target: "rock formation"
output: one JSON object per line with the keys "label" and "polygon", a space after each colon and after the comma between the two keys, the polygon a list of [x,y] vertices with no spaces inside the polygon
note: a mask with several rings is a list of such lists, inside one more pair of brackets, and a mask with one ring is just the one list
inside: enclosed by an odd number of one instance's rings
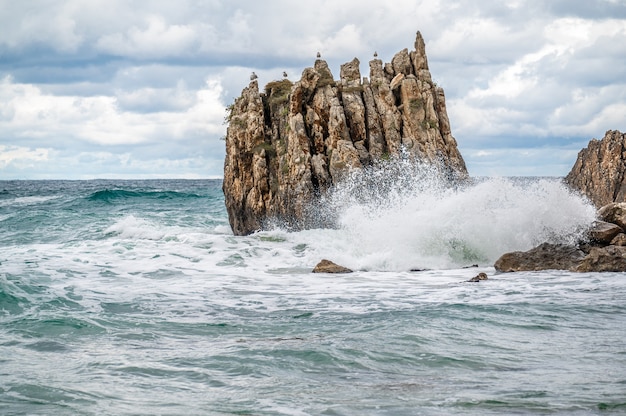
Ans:
{"label": "rock formation", "polygon": [[611,203],[598,210],[598,220],[588,229],[586,240],[575,246],[570,245],[545,243],[528,251],[507,253],[501,256],[496,262],[494,266],[498,272],[535,271],[552,269],[579,272],[626,272],[626,203]]}
{"label": "rock formation", "polygon": [[496,262],[494,266],[498,272],[534,271],[543,270],[574,270],[585,257],[585,253],[577,247],[560,244],[544,243],[526,252],[513,252],[502,255]]}
{"label": "rock formation", "polygon": [[597,208],[613,202],[626,202],[626,134],[616,131],[608,130],[602,140],[592,139],[586,148],[581,150],[573,167],[565,179],[566,183],[574,189],[579,191],[588,198]]}
{"label": "rock formation", "polygon": [[382,160],[397,157],[402,153],[437,165],[453,179],[467,177],[466,167],[450,128],[443,89],[433,83],[428,67],[423,38],[418,31],[413,51],[403,50],[394,56],[391,63],[384,64],[377,58],[369,62],[369,79],[361,77],[358,58],[340,66],[340,80],[335,81],[325,60],[317,59],[313,67],[304,69],[300,80],[294,83],[286,79],[269,83],[260,93],[257,79],[253,79],[229,109],[223,187],[230,224],[235,235],[245,235],[264,228],[268,222],[275,220],[294,228],[320,225],[325,220],[312,211],[312,203],[351,170]]}

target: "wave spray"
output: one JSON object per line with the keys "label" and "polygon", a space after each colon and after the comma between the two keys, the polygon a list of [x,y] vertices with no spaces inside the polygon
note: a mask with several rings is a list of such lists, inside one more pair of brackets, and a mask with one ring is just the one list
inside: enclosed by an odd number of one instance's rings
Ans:
{"label": "wave spray", "polygon": [[345,247],[338,247],[336,240],[332,246],[340,251],[337,255],[352,267],[368,270],[405,270],[419,268],[453,268],[477,264],[490,266],[498,257],[506,252],[529,249],[543,242],[575,243],[595,217],[595,209],[585,200],[571,192],[559,178],[489,178],[468,180],[464,182],[452,181],[439,168],[406,159],[393,159],[353,173],[340,182],[324,201],[325,215],[334,217],[339,231],[331,238],[343,241]]}

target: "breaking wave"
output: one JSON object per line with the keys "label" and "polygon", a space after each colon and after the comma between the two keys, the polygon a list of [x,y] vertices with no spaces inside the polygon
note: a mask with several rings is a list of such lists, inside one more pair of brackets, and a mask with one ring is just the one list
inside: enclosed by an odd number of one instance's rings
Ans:
{"label": "breaking wave", "polygon": [[589,202],[570,191],[560,178],[486,178],[452,182],[438,168],[408,160],[394,160],[354,172],[337,186],[323,202],[323,215],[334,218],[346,246],[340,249],[342,256],[351,255],[346,261],[360,268],[373,269],[441,268],[493,263],[499,256],[506,252],[529,249],[543,241],[575,243],[590,223],[595,219],[595,210]]}

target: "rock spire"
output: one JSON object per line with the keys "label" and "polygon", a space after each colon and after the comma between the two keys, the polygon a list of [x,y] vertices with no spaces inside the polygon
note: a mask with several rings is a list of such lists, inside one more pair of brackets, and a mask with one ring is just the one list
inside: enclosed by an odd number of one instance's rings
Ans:
{"label": "rock spire", "polygon": [[340,66],[340,80],[335,80],[326,62],[318,57],[313,66],[304,70],[300,80],[294,83],[287,79],[271,82],[260,93],[257,79],[253,79],[229,109],[223,189],[230,223],[235,235],[244,235],[265,228],[270,221],[277,220],[288,227],[301,228],[316,225],[310,202],[322,195],[352,169],[357,169],[379,160],[397,157],[403,151],[418,159],[440,165],[454,178],[467,178],[466,167],[450,128],[443,89],[433,82],[429,71],[423,38],[418,31],[413,51],[402,50],[387,64],[376,58],[369,62],[369,78],[360,76],[360,61],[356,58]]}
{"label": "rock spire", "polygon": [[593,139],[589,142],[588,146],[580,151],[574,165],[565,180],[568,185],[584,195],[598,208],[613,202],[626,202],[626,134],[616,130],[608,130],[602,140]]}

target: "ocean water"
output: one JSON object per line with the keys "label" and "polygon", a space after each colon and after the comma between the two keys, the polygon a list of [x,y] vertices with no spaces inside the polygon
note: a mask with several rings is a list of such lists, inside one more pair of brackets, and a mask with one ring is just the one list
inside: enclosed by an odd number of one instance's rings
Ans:
{"label": "ocean water", "polygon": [[[578,274],[561,271],[497,274],[491,265],[501,253],[529,248],[544,240],[575,239],[595,215],[592,208],[564,188],[557,179],[484,179],[457,189],[444,188],[437,179],[419,180],[398,176],[391,182],[371,174],[352,178],[331,197],[319,215],[334,217],[337,228],[292,232],[280,227],[241,238],[231,235],[219,180],[91,181],[0,181],[0,415],[587,415],[626,414],[626,276],[620,273]],[[356,270],[346,275],[311,274],[311,269],[324,257]],[[480,283],[465,282],[482,271],[490,278]]]}

